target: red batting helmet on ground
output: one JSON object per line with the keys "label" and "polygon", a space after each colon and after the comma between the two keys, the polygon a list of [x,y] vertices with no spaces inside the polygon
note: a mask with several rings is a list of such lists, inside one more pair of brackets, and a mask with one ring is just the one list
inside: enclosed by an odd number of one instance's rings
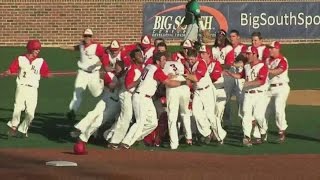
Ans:
{"label": "red batting helmet on ground", "polygon": [[28,51],[28,52],[32,52],[33,50],[37,50],[41,49],[41,44],[39,40],[29,40],[27,44],[27,47],[26,47]]}
{"label": "red batting helmet on ground", "polygon": [[89,153],[86,151],[86,143],[82,141],[78,141],[74,146],[73,148],[74,152],[74,154],[79,155],[85,155]]}

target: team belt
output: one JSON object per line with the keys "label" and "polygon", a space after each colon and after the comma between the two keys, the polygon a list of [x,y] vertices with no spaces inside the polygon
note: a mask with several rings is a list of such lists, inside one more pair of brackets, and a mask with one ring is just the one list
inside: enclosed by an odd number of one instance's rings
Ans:
{"label": "team belt", "polygon": [[207,85],[207,86],[203,88],[199,88],[196,90],[201,90],[199,91],[206,89],[207,89],[211,86]]}
{"label": "team belt", "polygon": [[119,102],[119,100],[112,97],[109,97],[110,99],[116,102]]}
{"label": "team belt", "polygon": [[284,84],[282,83],[278,83],[276,84],[270,84],[270,87],[274,87],[281,86]]}
{"label": "team belt", "polygon": [[218,89],[224,89],[223,85],[222,87],[215,88]]}
{"label": "team belt", "polygon": [[249,91],[245,91],[245,93],[249,93],[252,94],[257,93],[261,93],[265,91],[257,90],[251,90]]}
{"label": "team belt", "polygon": [[[149,95],[145,95],[145,97],[150,98],[151,98],[153,97]],[[136,92],[134,93],[140,94],[140,92]]]}
{"label": "team belt", "polygon": [[81,68],[78,68],[81,70],[88,73],[93,73],[99,70],[88,71]]}
{"label": "team belt", "polygon": [[34,87],[32,85],[26,84],[19,84],[21,85],[29,87]]}

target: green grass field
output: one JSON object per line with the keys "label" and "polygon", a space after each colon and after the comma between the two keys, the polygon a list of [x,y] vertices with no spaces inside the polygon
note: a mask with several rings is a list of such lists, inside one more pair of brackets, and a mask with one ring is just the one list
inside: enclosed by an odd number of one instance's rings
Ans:
{"label": "green grass field", "polygon": [[[22,148],[26,147],[49,148],[72,148],[74,141],[68,134],[75,122],[71,122],[65,118],[65,114],[72,96],[74,81],[75,77],[56,77],[49,79],[42,79],[40,83],[39,96],[36,117],[30,129],[29,138],[25,139],[13,138],[7,140],[6,133],[7,131],[6,122],[11,119],[13,109],[15,90],[15,78],[11,77],[7,78],[0,78],[0,85],[1,89],[0,98],[0,147],[11,147]],[[240,138],[241,131],[238,118],[234,120],[234,127],[229,130],[229,135],[224,146],[217,147],[213,145],[188,147],[182,145],[180,151],[208,152],[234,154],[256,154],[299,153],[319,153],[320,145],[320,129],[319,112],[320,108],[315,106],[295,106],[291,105],[287,107],[287,117],[289,125],[288,132],[288,141],[284,144],[275,144],[277,133],[274,120],[269,120],[269,137],[270,143],[265,144],[248,148],[241,147]],[[312,45],[284,45],[283,51],[284,55],[288,57],[289,63],[291,68],[314,67],[320,67],[317,54],[320,44]],[[76,65],[76,61],[79,55],[75,52],[53,48],[43,48],[41,54],[47,61],[52,71],[73,71],[77,69]],[[290,71],[291,85],[292,89],[320,89],[320,84],[317,78],[320,74],[320,71]],[[0,73],[7,69],[12,59],[18,55],[24,53],[24,48],[0,48],[1,59],[0,62]],[[92,97],[87,93],[81,106],[80,113],[77,119],[78,120],[94,107],[98,99]],[[101,148],[103,146],[91,145],[92,148]],[[144,149],[144,145],[138,145],[137,149]],[[160,150],[170,150],[161,148]],[[177,47],[173,47],[172,50]]]}

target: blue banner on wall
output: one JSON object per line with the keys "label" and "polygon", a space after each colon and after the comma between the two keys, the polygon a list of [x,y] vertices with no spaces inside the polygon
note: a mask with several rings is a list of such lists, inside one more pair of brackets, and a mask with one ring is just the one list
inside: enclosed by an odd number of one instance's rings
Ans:
{"label": "blue banner on wall", "polygon": [[[213,2],[209,3],[200,3],[201,14],[203,19],[203,23],[204,27],[213,33],[221,29],[228,31],[234,29],[239,30],[242,37],[250,37],[251,33],[256,31],[260,31],[264,38],[287,39],[313,39],[320,38],[320,2],[314,2],[250,2],[216,3]],[[183,38],[185,31],[179,32],[176,31],[177,26],[183,21],[185,12],[185,4],[179,3],[145,3],[143,12],[144,14],[143,24],[144,22],[143,35],[150,34],[155,38],[159,37],[166,38]]]}

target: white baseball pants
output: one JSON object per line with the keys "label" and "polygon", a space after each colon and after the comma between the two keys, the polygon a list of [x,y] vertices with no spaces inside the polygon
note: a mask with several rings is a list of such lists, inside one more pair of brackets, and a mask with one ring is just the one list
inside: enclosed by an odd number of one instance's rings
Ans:
{"label": "white baseball pants", "polygon": [[242,124],[244,135],[248,137],[251,137],[252,125],[252,121],[255,120],[257,121],[259,126],[260,126],[260,131],[261,135],[266,133],[268,128],[266,124],[265,114],[267,106],[267,101],[268,99],[265,92],[259,92],[261,93],[256,92],[258,93],[246,93],[244,94],[243,111],[243,119]]}
{"label": "white baseball pants", "polygon": [[130,128],[127,134],[123,140],[122,143],[126,144],[130,146],[134,144],[137,140],[143,138],[152,132],[157,127],[158,123],[157,115],[155,107],[153,103],[152,98],[146,96],[145,94],[135,93],[133,96],[133,109],[136,120],[136,121]]}
{"label": "white baseball pants", "polygon": [[182,119],[185,130],[185,135],[186,139],[192,139],[191,123],[191,119],[190,118],[191,114],[189,108],[188,109],[190,97],[190,89],[189,87],[184,85],[185,86],[181,86],[174,88],[167,88],[166,91],[167,102],[168,122],[168,126],[170,138],[170,145],[172,149],[176,149],[177,148],[179,144],[178,129],[177,123],[179,111]]}
{"label": "white baseball pants", "polygon": [[90,73],[86,72],[82,70],[78,70],[78,73],[75,82],[75,89],[73,93],[73,98],[70,103],[69,108],[71,110],[78,111],[79,108],[82,101],[82,96],[83,92],[86,90],[87,86],[89,90],[94,97],[98,97],[102,93],[104,88],[104,84],[102,79],[100,79],[100,75],[99,71],[97,71]]}
{"label": "white baseball pants", "polygon": [[[34,118],[35,111],[37,104],[38,94],[38,90],[37,88],[31,87],[24,85],[17,85],[15,96],[15,100],[14,109],[13,113],[12,120],[7,123],[8,127],[15,128],[19,126],[18,131],[24,134],[26,134],[31,123]],[[25,109],[25,117],[22,123],[20,125],[20,122],[21,112],[24,111]]]}

